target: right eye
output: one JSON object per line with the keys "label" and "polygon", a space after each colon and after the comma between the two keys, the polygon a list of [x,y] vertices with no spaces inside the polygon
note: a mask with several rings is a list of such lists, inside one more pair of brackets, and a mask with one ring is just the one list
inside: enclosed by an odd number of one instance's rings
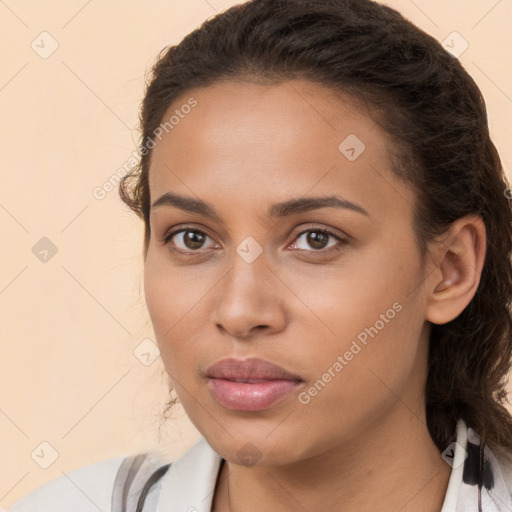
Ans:
{"label": "right eye", "polygon": [[[162,241],[162,245],[168,245],[171,250],[183,253],[198,252],[197,250],[201,248],[206,238],[210,238],[205,232],[196,228],[189,227],[185,227],[170,232],[165,235]],[[176,241],[171,242],[176,236]]]}

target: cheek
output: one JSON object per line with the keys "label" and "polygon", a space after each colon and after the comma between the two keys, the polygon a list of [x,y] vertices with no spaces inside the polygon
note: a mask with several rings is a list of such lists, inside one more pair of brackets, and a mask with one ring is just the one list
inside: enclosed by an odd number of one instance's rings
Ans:
{"label": "cheek", "polygon": [[204,291],[199,282],[193,278],[193,273],[178,266],[171,265],[166,257],[165,251],[149,249],[144,269],[144,289],[145,299],[154,329],[157,336],[170,336],[176,329],[184,327],[179,324],[183,321],[188,322],[187,317],[195,314],[194,309],[200,307],[200,301]]}
{"label": "cheek", "polygon": [[419,262],[411,247],[398,248],[383,245],[351,252],[342,257],[338,266],[327,271],[323,269],[317,270],[313,268],[307,274],[296,277],[289,270],[283,280],[294,284],[293,291],[300,298],[303,312],[299,321],[311,329],[312,336],[316,327],[316,337],[328,338],[325,348],[342,348],[350,345],[350,341],[361,333],[364,341],[364,331],[377,323],[378,332],[389,331],[389,325],[395,323],[396,309],[412,298],[414,294],[410,293],[421,281]]}
{"label": "cheek", "polygon": [[169,285],[169,280],[166,276],[149,255],[145,265],[144,274],[144,289],[145,299],[148,310],[157,338],[165,329],[169,329],[172,325],[174,308],[170,308],[172,289]]}
{"label": "cheek", "polygon": [[[340,335],[334,344],[316,344],[317,348],[305,354],[311,365],[307,387],[298,398],[298,412],[302,421],[313,431],[323,431],[325,439],[337,439],[354,435],[385,416],[398,400],[409,403],[404,397],[414,385],[420,361],[418,354],[418,333],[411,324],[408,305],[401,304],[386,315],[388,323],[379,318],[367,321],[366,325],[340,313],[338,326],[341,333],[345,327],[347,334]],[[382,307],[382,312],[385,316],[387,309]]]}
{"label": "cheek", "polygon": [[195,358],[200,351],[201,331],[205,325],[208,292],[212,292],[212,284],[204,279],[204,274],[200,277],[189,270],[186,271],[170,264],[162,254],[153,254],[149,252],[145,263],[144,274],[144,289],[145,299],[158,346],[165,366],[169,373],[177,376],[186,369],[192,368]]}
{"label": "cheek", "polygon": [[[186,294],[177,282],[177,274],[160,261],[162,258],[149,251],[145,264],[144,273],[144,289],[145,299],[158,346],[164,363],[169,372],[169,355],[175,354],[183,327],[187,325],[186,318],[187,313],[183,299]],[[185,322],[179,320],[184,318]],[[175,347],[171,347],[174,343]]]}
{"label": "cheek", "polygon": [[[380,399],[385,395],[393,396],[389,389],[400,388],[416,363],[419,339],[424,322],[418,286],[421,282],[420,264],[413,250],[395,250],[383,249],[360,257],[331,280],[325,281],[321,289],[305,286],[301,297],[314,313],[306,323],[303,337],[305,344],[308,340],[323,338],[322,343],[309,344],[303,356],[311,362],[313,381],[320,380],[317,387],[326,401],[343,402],[344,408],[357,407],[359,403]],[[331,390],[325,393],[323,385]]]}

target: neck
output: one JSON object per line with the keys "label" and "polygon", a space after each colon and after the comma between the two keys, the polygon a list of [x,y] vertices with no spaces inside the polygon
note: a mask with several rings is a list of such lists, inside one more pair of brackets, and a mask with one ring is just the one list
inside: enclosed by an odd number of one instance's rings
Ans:
{"label": "neck", "polygon": [[384,417],[374,421],[372,427],[359,431],[353,439],[316,456],[289,465],[264,467],[260,466],[249,467],[239,466],[225,461],[220,473],[212,511],[247,512],[266,510],[294,511],[303,510],[311,512],[318,510],[372,512],[376,510],[399,510],[403,512],[440,512],[443,503],[451,470],[450,466],[443,460],[428,431],[424,416],[416,416],[398,399],[393,409]]}

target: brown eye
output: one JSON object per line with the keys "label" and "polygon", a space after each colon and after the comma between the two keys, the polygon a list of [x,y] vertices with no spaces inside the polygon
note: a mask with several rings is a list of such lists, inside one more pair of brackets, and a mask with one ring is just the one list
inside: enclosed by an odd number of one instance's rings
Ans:
{"label": "brown eye", "polygon": [[[171,232],[166,235],[163,241],[163,245],[167,245],[172,239],[176,238],[176,241],[173,241],[173,245],[177,246],[176,250],[183,251],[195,251],[202,248],[205,242],[206,238],[211,238],[204,232],[198,229],[185,228]],[[181,235],[183,236],[176,236]]]}
{"label": "brown eye", "polygon": [[308,244],[312,247],[316,249],[323,249],[328,242],[329,235],[325,233],[317,231],[311,231],[307,233],[306,240]]}
{"label": "brown eye", "polygon": [[183,241],[187,248],[194,249],[199,249],[204,243],[205,235],[201,233],[192,231],[184,231]]}
{"label": "brown eye", "polygon": [[[337,245],[335,241],[338,241],[338,246],[348,242],[329,230],[325,229],[310,228],[310,229],[301,232],[296,238],[297,242],[304,235],[308,235],[303,240],[305,243],[303,247],[299,246],[298,242],[293,243],[298,249],[312,252],[318,251],[319,252],[324,249],[329,249],[332,247]],[[329,239],[335,239],[334,243],[327,246]],[[316,251],[311,251],[310,248],[314,249]],[[323,252],[330,252],[328,250]]]}

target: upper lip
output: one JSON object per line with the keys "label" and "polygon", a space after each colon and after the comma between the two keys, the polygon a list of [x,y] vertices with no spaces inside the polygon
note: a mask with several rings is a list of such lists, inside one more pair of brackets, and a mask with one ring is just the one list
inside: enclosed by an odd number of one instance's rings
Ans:
{"label": "upper lip", "polygon": [[278,379],[295,380],[302,380],[300,377],[269,361],[258,358],[239,359],[235,358],[225,358],[209,366],[206,371],[207,377],[224,379],[229,380],[274,380]]}

